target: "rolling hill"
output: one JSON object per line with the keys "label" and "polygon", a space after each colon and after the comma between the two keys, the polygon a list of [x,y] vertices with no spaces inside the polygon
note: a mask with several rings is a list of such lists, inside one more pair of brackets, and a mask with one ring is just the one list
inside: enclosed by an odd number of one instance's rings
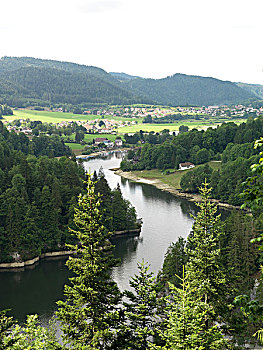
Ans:
{"label": "rolling hill", "polygon": [[121,104],[144,103],[169,105],[173,106],[180,105],[216,105],[240,103],[249,99],[257,99],[261,96],[256,91],[238,86],[234,83],[211,78],[181,74],[177,74],[161,79],[145,79],[123,73],[108,73],[101,68],[66,62],[26,57],[2,57],[0,61],[0,101],[15,107],[31,105],[70,104],[74,105],[99,104]]}
{"label": "rolling hill", "polygon": [[121,83],[127,88],[131,90],[135,94],[147,97],[155,101],[160,104],[177,106],[175,105],[212,105],[235,104],[256,97],[251,91],[247,91],[229,81],[224,81],[208,77],[194,76],[182,74],[176,74],[167,78],[159,79],[145,79],[139,78],[126,81]]}
{"label": "rolling hill", "polygon": [[11,98],[45,101],[53,104],[66,103],[74,104],[89,103],[129,104],[127,103],[144,102],[140,98],[135,96],[133,92],[129,90],[113,77],[102,69],[96,67],[80,65],[72,63],[37,59],[24,57],[20,58],[12,57],[3,57],[0,61],[0,97],[5,98]]}

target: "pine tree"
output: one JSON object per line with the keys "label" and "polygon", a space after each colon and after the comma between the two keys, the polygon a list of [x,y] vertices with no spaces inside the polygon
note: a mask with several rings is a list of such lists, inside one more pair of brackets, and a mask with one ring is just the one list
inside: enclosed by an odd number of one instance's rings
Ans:
{"label": "pine tree", "polygon": [[6,310],[2,310],[4,311],[0,311],[0,349],[7,350],[11,350],[20,338],[16,335],[14,336],[13,332],[15,324],[15,322],[12,317],[7,316],[6,314]]}
{"label": "pine tree", "polygon": [[128,331],[127,337],[129,340],[126,345],[127,349],[142,350],[148,349],[153,337],[156,335],[156,327],[159,320],[157,310],[163,301],[158,295],[160,291],[161,287],[154,276],[152,272],[149,272],[149,266],[142,261],[142,263],[138,264],[139,274],[134,276],[129,282],[134,291],[125,291],[124,295],[128,298],[129,302],[124,303],[125,308],[124,311],[127,321],[126,328],[126,332]]}
{"label": "pine tree", "polygon": [[181,282],[181,287],[176,287],[170,283],[170,294],[168,299],[167,297],[167,306],[165,310],[166,320],[163,328],[160,332],[160,336],[165,343],[165,346],[154,346],[153,349],[173,350],[194,350],[211,349],[216,350],[221,349],[223,350],[228,349],[228,344],[220,330],[215,324],[207,327],[206,323],[207,315],[209,312],[209,305],[202,301],[201,296],[198,296],[198,291],[193,289],[189,280],[189,275],[185,275],[184,271],[181,279],[178,275],[177,277]]}
{"label": "pine tree", "polygon": [[100,209],[100,199],[94,192],[94,184],[88,176],[87,183],[87,193],[83,195],[79,195],[78,206],[75,210],[74,220],[77,230],[71,230],[73,234],[77,236],[79,244],[75,246],[70,246],[70,249],[76,250],[78,256],[69,258],[67,262],[67,267],[77,275],[70,279],[71,285],[67,285],[64,292],[66,300],[58,302],[59,308],[57,316],[60,321],[64,339],[73,349],[110,349],[115,347],[118,336],[118,329],[121,313],[119,309],[121,295],[116,283],[111,279],[110,272],[115,263],[110,253],[112,249],[108,241],[109,235],[106,231],[102,223],[102,215]]}
{"label": "pine tree", "polygon": [[200,188],[200,193],[202,197],[202,201],[196,205],[201,209],[195,218],[193,229],[193,233],[189,238],[189,244],[186,249],[189,259],[186,266],[186,270],[189,276],[189,282],[192,289],[196,290],[198,295],[204,303],[210,306],[212,311],[207,316],[207,325],[216,320],[220,322],[222,316],[228,313],[228,303],[227,296],[232,293],[229,289],[228,279],[221,261],[220,247],[219,246],[220,238],[224,233],[220,217],[220,215],[216,215],[217,209],[216,204],[209,200],[211,190],[205,180],[204,186]]}

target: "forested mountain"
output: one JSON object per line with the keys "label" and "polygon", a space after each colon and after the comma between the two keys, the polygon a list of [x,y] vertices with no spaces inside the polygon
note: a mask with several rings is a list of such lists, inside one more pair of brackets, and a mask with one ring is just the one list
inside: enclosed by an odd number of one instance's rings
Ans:
{"label": "forested mountain", "polygon": [[256,90],[248,90],[238,86],[234,83],[211,78],[178,74],[161,79],[145,79],[123,73],[108,73],[100,68],[72,63],[38,59],[26,57],[2,57],[0,61],[0,103],[6,103],[13,107],[26,107],[26,105],[45,105],[69,103],[75,105],[93,103],[124,104],[139,103],[155,103],[167,105],[217,105],[239,103],[252,98],[256,99],[260,97]]}
{"label": "forested mountain", "polygon": [[237,85],[237,86],[247,91],[252,93],[258,97],[258,98],[263,99],[263,85],[257,84],[248,84],[239,82],[235,84]]}
{"label": "forested mountain", "polygon": [[134,79],[123,82],[123,85],[132,90],[135,94],[144,96],[149,98],[160,104],[169,105],[217,105],[238,103],[256,97],[252,92],[246,91],[229,81],[222,81],[214,78],[188,75],[182,74],[175,74],[175,75],[160,79]]}
{"label": "forested mountain", "polygon": [[126,104],[142,101],[139,97],[135,97],[133,93],[122,86],[120,82],[103,70],[99,68],[80,65],[72,63],[37,59],[24,57],[20,58],[4,57],[0,60],[0,98],[4,99],[10,105],[15,106],[23,99],[35,100],[52,104],[61,103],[81,104],[82,103],[95,103]]}
{"label": "forested mountain", "polygon": [[122,73],[114,72],[110,72],[111,75],[121,81],[129,80],[133,79],[140,78],[139,76],[134,76],[121,72]]}

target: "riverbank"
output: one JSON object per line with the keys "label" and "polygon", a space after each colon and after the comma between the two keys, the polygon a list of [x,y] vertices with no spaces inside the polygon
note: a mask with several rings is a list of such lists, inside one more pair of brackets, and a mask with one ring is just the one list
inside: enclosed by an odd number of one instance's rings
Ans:
{"label": "riverbank", "polygon": [[[158,179],[147,179],[136,175],[132,172],[125,172],[120,169],[110,169],[116,174],[130,180],[134,181],[138,183],[143,183],[151,185],[163,191],[171,193],[172,195],[180,197],[192,202],[201,202],[201,196],[198,194],[192,194],[180,191],[172,186],[165,183]],[[218,200],[214,199],[211,199],[212,202],[214,202],[220,207],[227,209],[235,209],[240,210],[240,207],[238,206],[231,205],[227,203],[223,203]]]}
{"label": "riverbank", "polygon": [[55,252],[50,252],[41,254],[41,255],[26,261],[18,262],[4,263],[0,263],[0,272],[1,270],[2,269],[17,269],[22,268],[36,264],[41,259],[49,258],[54,257],[59,257],[68,256],[74,254],[74,251],[57,251]]}

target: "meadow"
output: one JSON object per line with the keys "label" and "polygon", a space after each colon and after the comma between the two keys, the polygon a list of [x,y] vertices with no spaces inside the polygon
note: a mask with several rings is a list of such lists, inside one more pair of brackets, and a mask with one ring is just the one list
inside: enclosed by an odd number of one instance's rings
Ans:
{"label": "meadow", "polygon": [[5,116],[6,121],[7,120],[22,119],[39,120],[43,122],[52,123],[59,123],[62,121],[78,121],[76,120],[84,121],[98,119],[110,119],[122,121],[134,121],[141,122],[143,118],[127,118],[112,116],[106,116],[103,118],[98,115],[86,115],[61,112],[38,111],[26,109],[17,110],[13,110],[14,115],[10,116]]}
{"label": "meadow", "polygon": [[[176,189],[181,189],[180,182],[183,175],[187,172],[191,171],[193,169],[186,170],[180,171],[182,170],[169,169],[171,173],[169,174],[164,174],[166,173],[161,170],[157,169],[153,169],[151,170],[135,171],[131,172],[136,176],[148,179],[157,179],[161,181],[166,184],[170,185]],[[221,162],[219,161],[211,161],[207,163],[213,170],[217,170],[221,168]],[[197,168],[201,165],[198,165],[194,168]]]}

